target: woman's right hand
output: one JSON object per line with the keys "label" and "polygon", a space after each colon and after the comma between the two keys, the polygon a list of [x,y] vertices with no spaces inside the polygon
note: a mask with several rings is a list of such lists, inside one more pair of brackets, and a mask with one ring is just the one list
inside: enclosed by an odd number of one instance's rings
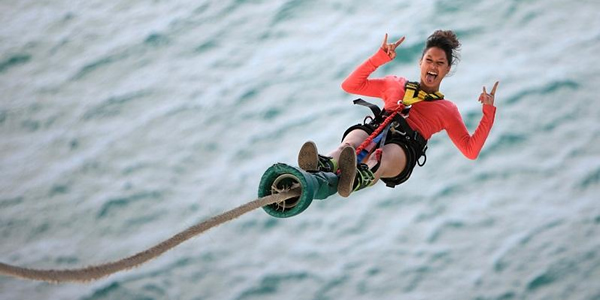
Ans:
{"label": "woman's right hand", "polygon": [[396,57],[396,54],[395,49],[405,40],[404,36],[394,43],[387,43],[388,35],[386,32],[381,48],[392,60]]}

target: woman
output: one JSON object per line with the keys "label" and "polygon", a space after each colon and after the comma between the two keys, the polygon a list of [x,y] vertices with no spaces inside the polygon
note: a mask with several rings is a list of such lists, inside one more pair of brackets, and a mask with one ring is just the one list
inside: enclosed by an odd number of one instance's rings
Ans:
{"label": "woman", "polygon": [[[419,159],[424,157],[427,140],[435,133],[445,130],[456,147],[469,159],[476,159],[481,150],[494,122],[495,113],[494,98],[498,82],[495,83],[489,94],[484,86],[479,98],[482,105],[483,116],[473,135],[469,133],[456,106],[444,97],[439,90],[442,81],[457,61],[460,42],[452,31],[436,30],[428,39],[419,62],[420,68],[419,82],[410,82],[403,77],[391,76],[373,79],[369,77],[378,67],[396,58],[396,48],[405,40],[404,36],[394,43],[388,43],[386,34],[380,49],[360,66],[342,83],[342,87],[346,92],[365,96],[381,98],[384,102],[384,112],[368,122],[350,127],[345,133],[341,145],[326,156],[318,155],[316,145],[312,142],[308,142],[303,145],[298,158],[299,166],[308,171],[341,172],[337,192],[346,198],[350,193],[373,185],[380,179],[389,186],[393,187],[407,180],[416,164],[422,165]],[[356,164],[355,148],[364,147],[363,143],[375,130],[382,140],[379,149],[373,153],[368,153],[366,158]]]}

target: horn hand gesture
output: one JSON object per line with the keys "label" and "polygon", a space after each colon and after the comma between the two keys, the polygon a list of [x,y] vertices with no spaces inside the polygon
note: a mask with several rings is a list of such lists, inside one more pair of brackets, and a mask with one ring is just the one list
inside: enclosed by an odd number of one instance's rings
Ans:
{"label": "horn hand gesture", "polygon": [[496,90],[499,83],[500,82],[496,81],[490,93],[487,93],[485,86],[483,86],[483,90],[481,94],[480,93],[479,102],[481,102],[483,104],[488,104],[493,106],[494,104]]}
{"label": "horn hand gesture", "polygon": [[395,50],[405,39],[405,37],[401,37],[400,39],[393,43],[388,43],[388,35],[386,32],[381,48],[392,60],[396,57],[396,54]]}

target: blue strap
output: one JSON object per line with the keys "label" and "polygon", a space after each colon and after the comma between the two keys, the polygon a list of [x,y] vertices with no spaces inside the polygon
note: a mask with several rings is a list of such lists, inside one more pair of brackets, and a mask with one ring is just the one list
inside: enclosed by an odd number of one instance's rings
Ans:
{"label": "blue strap", "polygon": [[357,162],[362,162],[362,161],[370,152],[370,151],[366,149],[371,148],[372,144],[377,146],[373,149],[377,148],[381,148],[384,145],[387,134],[391,126],[391,123],[386,126],[386,127],[380,134],[373,139],[370,145],[361,151],[357,157]]}

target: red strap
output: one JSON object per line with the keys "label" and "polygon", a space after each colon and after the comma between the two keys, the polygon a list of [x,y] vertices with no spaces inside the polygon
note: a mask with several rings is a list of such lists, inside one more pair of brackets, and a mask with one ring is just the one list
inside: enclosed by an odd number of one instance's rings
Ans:
{"label": "red strap", "polygon": [[356,154],[359,155],[362,150],[369,146],[373,139],[378,136],[381,132],[393,119],[398,113],[398,110],[396,110],[386,118],[372,134],[356,149]]}

